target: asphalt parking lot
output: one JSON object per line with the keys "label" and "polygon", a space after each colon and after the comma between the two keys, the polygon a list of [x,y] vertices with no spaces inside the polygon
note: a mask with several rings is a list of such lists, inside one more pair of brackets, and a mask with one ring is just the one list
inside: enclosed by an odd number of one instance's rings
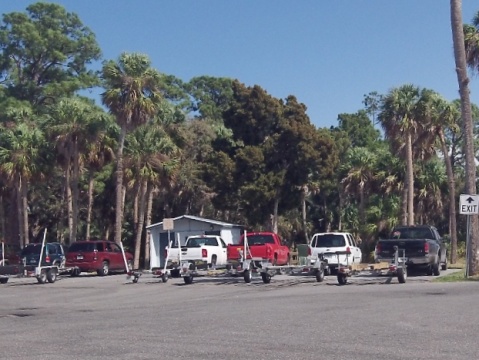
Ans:
{"label": "asphalt parking lot", "polygon": [[245,284],[242,278],[222,277],[197,278],[192,285],[185,285],[181,279],[170,279],[166,284],[149,274],[144,274],[135,285],[125,275],[65,277],[52,284],[39,285],[34,278],[13,278],[5,285],[0,285],[0,359],[212,359],[405,359],[475,359],[479,350],[476,338],[479,292],[478,283],[432,283],[427,276],[410,276],[406,284],[398,284],[397,279],[356,277],[344,286],[338,286],[334,276],[327,277],[323,283],[317,283],[314,277],[279,275],[272,278],[271,284],[263,284],[260,278],[255,278],[251,284]]}

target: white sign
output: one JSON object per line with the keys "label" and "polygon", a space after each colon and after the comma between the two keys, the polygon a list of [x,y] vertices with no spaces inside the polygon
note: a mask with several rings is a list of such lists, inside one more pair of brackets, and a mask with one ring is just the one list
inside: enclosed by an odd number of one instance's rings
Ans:
{"label": "white sign", "polygon": [[164,218],[163,221],[163,230],[173,230],[174,228],[174,222],[173,218]]}
{"label": "white sign", "polygon": [[460,204],[459,208],[460,214],[471,215],[479,214],[479,195],[473,195],[461,194],[460,197]]}

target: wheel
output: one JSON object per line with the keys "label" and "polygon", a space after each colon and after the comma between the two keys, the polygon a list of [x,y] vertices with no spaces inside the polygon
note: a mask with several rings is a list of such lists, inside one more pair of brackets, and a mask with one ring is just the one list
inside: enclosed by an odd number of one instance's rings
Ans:
{"label": "wheel", "polygon": [[448,269],[448,262],[447,255],[446,253],[445,261],[441,266],[441,270],[445,270],[444,271]]}
{"label": "wheel", "polygon": [[317,282],[322,282],[324,279],[325,273],[324,275],[324,270],[320,269],[317,269],[315,273],[316,278]]}
{"label": "wheel", "polygon": [[45,270],[41,270],[40,275],[37,276],[37,279],[38,283],[43,284],[45,284],[47,281],[47,274]]}
{"label": "wheel", "polygon": [[0,284],[5,284],[7,283],[9,278],[7,277],[3,277],[5,278],[0,278]]}
{"label": "wheel", "polygon": [[140,278],[135,276],[132,281],[134,283],[138,283],[139,279]]}
{"label": "wheel", "polygon": [[271,282],[271,275],[267,273],[263,273],[265,272],[261,273],[261,278],[262,276],[263,283],[268,284]]}
{"label": "wheel", "polygon": [[76,268],[75,268],[73,269],[72,270],[70,276],[73,277],[77,277],[79,276],[81,272],[80,269]]}
{"label": "wheel", "polygon": [[337,278],[339,285],[345,285],[347,282],[347,276],[344,274],[338,273],[337,276]]}
{"label": "wheel", "polygon": [[47,271],[47,281],[50,283],[54,283],[56,281],[57,275],[57,270],[53,268],[52,268]]}
{"label": "wheel", "polygon": [[213,255],[211,261],[210,268],[215,269],[216,267],[217,260],[217,256],[215,255]]}
{"label": "wheel", "polygon": [[169,277],[168,278],[168,273],[167,275],[166,273],[162,275],[161,278],[162,282],[165,283],[167,282]]}
{"label": "wheel", "polygon": [[399,268],[397,271],[397,276],[399,283],[405,283],[407,278],[407,269],[403,268]]}
{"label": "wheel", "polygon": [[245,283],[251,283],[252,279],[252,274],[250,270],[244,270],[243,276],[244,278]]}
{"label": "wheel", "polygon": [[432,276],[433,274],[433,266],[431,265],[429,265],[426,270],[426,274],[429,276]]}
{"label": "wheel", "polygon": [[329,266],[326,266],[325,270],[324,268],[324,273],[326,276],[331,275],[331,268],[330,270]]}
{"label": "wheel", "polygon": [[193,280],[193,276],[189,275],[191,276],[187,276],[183,277],[185,285],[186,284],[192,284]]}
{"label": "wheel", "polygon": [[440,274],[440,261],[439,256],[437,262],[433,265],[432,270],[434,276],[439,276]]}
{"label": "wheel", "polygon": [[103,261],[101,269],[97,271],[97,274],[100,276],[105,276],[109,274],[109,263],[107,261]]}

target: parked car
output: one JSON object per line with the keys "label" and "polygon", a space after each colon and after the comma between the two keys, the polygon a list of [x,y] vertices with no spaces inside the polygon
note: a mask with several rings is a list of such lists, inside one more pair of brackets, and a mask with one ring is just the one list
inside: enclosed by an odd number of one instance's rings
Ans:
{"label": "parked car", "polygon": [[2,252],[2,247],[0,243],[0,266],[6,265],[17,264],[20,262],[20,255],[22,248],[18,245],[8,244],[4,243],[3,246],[4,252]]}
{"label": "parked car", "polygon": [[[284,245],[282,240],[278,234],[271,232],[250,232],[246,234],[248,249],[248,254],[246,254],[246,258],[260,258],[267,259],[274,265],[286,265],[290,263],[290,254],[288,246]],[[244,234],[240,240],[239,244],[233,244],[227,245],[227,257],[228,261],[237,261],[240,257],[240,251],[242,251],[244,247]]]}
{"label": "parked car", "polygon": [[[72,243],[66,256],[66,267],[77,267],[80,272],[89,272],[96,271],[98,275],[105,276],[112,272],[126,271],[122,251],[119,245],[114,242],[99,240],[93,240],[91,241],[77,241]],[[133,256],[130,252],[125,252],[128,268],[131,270],[133,266]],[[76,273],[72,275],[77,275],[80,273]]]}
{"label": "parked car", "polygon": [[[362,259],[362,252],[351,233],[343,232],[329,232],[327,233],[317,233],[313,235],[310,245],[311,249],[312,259],[316,259],[319,254],[324,254],[323,257],[328,263],[328,273],[335,273],[340,263],[343,265],[348,264],[359,264]],[[338,260],[338,255],[334,254],[337,252],[345,252],[348,254],[340,254]]]}
{"label": "parked car", "polygon": [[435,227],[428,225],[413,225],[409,226],[398,226],[392,229],[389,239],[381,239],[377,242],[375,250],[375,262],[385,261],[389,261],[394,257],[395,247],[396,245],[400,252],[404,250],[407,261],[408,268],[413,269],[425,270],[428,275],[440,276],[440,270],[447,270],[448,265],[447,258],[447,250],[446,245]]}
{"label": "parked car", "polygon": [[[65,253],[62,244],[55,242],[51,243],[46,243],[44,247],[42,258],[41,266],[57,266],[63,268],[65,263]],[[37,266],[39,264],[41,248],[42,248],[42,243],[32,243],[25,246],[22,250],[20,256],[20,261],[25,265],[33,265]]]}
{"label": "parked car", "polygon": [[181,246],[181,260],[202,260],[208,264],[208,266],[224,266],[227,262],[227,246],[223,239],[219,236],[211,235],[197,235],[188,237],[185,246]]}

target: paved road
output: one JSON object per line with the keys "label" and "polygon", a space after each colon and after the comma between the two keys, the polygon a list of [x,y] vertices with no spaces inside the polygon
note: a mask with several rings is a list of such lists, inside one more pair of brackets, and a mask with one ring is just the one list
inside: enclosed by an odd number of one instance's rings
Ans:
{"label": "paved road", "polygon": [[275,276],[270,284],[263,284],[259,278],[246,285],[241,278],[199,278],[191,285],[184,285],[182,279],[170,279],[165,285],[150,275],[143,275],[137,285],[127,281],[124,274],[106,277],[86,276],[60,279],[54,284],[38,285],[35,279],[10,279],[8,284],[0,286],[0,359],[46,359],[50,360],[91,359],[97,360],[110,359],[344,359],[364,360],[383,359],[477,359],[479,352],[477,337],[479,314],[479,288],[477,283],[432,283],[425,277],[409,277],[407,284],[398,284],[395,279],[388,284],[385,278],[354,278],[349,285],[338,286],[334,277],[328,277],[324,283],[317,283],[313,277]]}

